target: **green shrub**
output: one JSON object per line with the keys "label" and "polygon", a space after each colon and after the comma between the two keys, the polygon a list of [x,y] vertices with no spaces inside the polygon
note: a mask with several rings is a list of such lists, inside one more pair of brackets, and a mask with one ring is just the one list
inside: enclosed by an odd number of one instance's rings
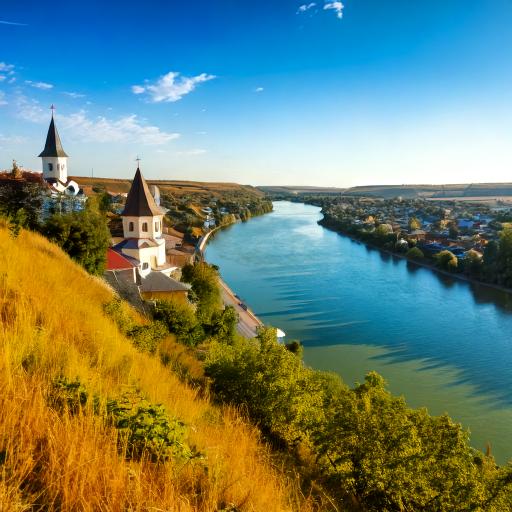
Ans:
{"label": "green shrub", "polygon": [[169,332],[165,324],[160,321],[155,321],[147,325],[134,326],[128,333],[128,336],[137,349],[143,352],[155,353],[158,344]]}
{"label": "green shrub", "polygon": [[85,387],[77,377],[73,382],[64,377],[60,377],[53,381],[51,388],[48,395],[48,402],[50,406],[60,412],[66,411],[72,414],[76,414],[82,408],[86,405],[89,396]]}
{"label": "green shrub", "polygon": [[116,297],[109,302],[103,305],[104,313],[112,319],[116,324],[121,332],[126,335],[136,327],[135,321],[130,314],[128,306],[118,297]]}
{"label": "green shrub", "polygon": [[420,260],[424,258],[424,255],[422,251],[417,247],[413,247],[406,252],[406,257],[413,259]]}
{"label": "green shrub", "polygon": [[452,271],[456,271],[458,266],[458,260],[456,256],[451,252],[447,250],[443,250],[434,256],[438,267],[444,270]]}
{"label": "green shrub", "polygon": [[170,459],[190,460],[195,455],[185,440],[186,430],[185,424],[175,418],[170,418],[162,405],[156,405],[149,402],[136,393],[127,393],[119,400],[108,401],[107,408],[110,423],[120,432],[119,441],[119,447],[128,459],[139,460],[146,457],[153,462],[164,462]]}
{"label": "green shrub", "polygon": [[195,345],[201,341],[204,337],[204,332],[201,325],[198,321],[194,312],[191,306],[187,304],[175,301],[157,301],[154,310],[154,318],[163,322],[171,334],[175,334],[178,340],[182,343],[190,345]]}

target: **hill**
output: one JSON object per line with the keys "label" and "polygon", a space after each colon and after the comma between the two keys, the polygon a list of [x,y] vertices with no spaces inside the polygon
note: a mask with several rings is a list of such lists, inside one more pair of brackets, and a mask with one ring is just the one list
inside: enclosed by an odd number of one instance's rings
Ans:
{"label": "hill", "polygon": [[[188,181],[166,180],[147,180],[148,185],[155,185],[159,187],[161,192],[171,194],[178,197],[187,195],[194,196],[211,195],[222,197],[235,193],[239,195],[244,194],[258,197],[262,197],[264,194],[256,188],[248,185],[241,185],[233,183],[198,182]],[[87,195],[93,194],[93,189],[105,189],[113,193],[128,193],[131,183],[131,179],[97,178],[77,176],[70,178],[77,181],[84,190]]]}
{"label": "hill", "polygon": [[373,196],[388,199],[399,197],[407,198],[448,199],[462,200],[466,199],[479,200],[484,200],[489,198],[512,197],[512,183],[482,183],[478,184],[452,184],[440,185],[418,184],[388,185],[372,185],[358,186],[345,189],[341,188],[317,187],[271,186],[257,187],[262,191],[272,195],[321,195],[342,194],[350,196]]}
{"label": "hill", "polygon": [[[194,389],[184,384],[159,358],[136,350],[105,311],[105,305],[112,304],[113,294],[103,281],[90,276],[59,249],[40,236],[23,230],[15,240],[4,225],[0,225],[0,390],[0,510],[88,510],[92,511],[149,510],[200,511],[241,510],[309,510],[293,485],[273,464],[255,429],[247,425],[233,409],[213,406]],[[144,444],[140,453],[136,449],[141,429],[153,429],[152,444],[165,435],[174,457],[165,462],[153,460],[147,453],[155,455],[155,445]],[[124,312],[138,325],[146,321],[121,303]],[[166,357],[172,356],[173,339],[169,338],[163,343],[172,349]]]}

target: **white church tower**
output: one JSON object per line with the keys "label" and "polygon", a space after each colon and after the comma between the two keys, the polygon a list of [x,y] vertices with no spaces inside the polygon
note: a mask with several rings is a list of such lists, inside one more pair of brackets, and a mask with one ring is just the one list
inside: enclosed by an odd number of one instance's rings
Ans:
{"label": "white church tower", "polygon": [[68,156],[64,150],[54,121],[54,108],[52,104],[52,115],[44,149],[38,156],[42,158],[43,174],[44,179],[50,182],[56,180],[57,180],[63,184],[67,184],[67,164]]}
{"label": "white church tower", "polygon": [[173,268],[166,263],[165,239],[162,235],[164,214],[153,198],[138,166],[122,214],[124,240],[115,246],[114,249],[137,260],[139,264],[139,273],[144,277],[152,271],[157,271],[168,275]]}

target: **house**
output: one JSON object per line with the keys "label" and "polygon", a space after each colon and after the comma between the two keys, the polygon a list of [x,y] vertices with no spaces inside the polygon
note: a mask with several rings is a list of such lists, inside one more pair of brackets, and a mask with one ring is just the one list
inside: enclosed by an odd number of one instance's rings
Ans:
{"label": "house", "polygon": [[145,300],[174,300],[185,303],[188,301],[188,293],[191,288],[191,285],[178,281],[159,272],[152,272],[142,279],[139,288],[141,297]]}

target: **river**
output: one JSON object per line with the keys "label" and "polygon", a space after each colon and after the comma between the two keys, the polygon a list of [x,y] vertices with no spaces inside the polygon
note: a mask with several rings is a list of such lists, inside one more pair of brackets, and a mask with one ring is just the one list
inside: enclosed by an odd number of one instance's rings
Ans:
{"label": "river", "polygon": [[220,267],[222,276],[232,289],[247,302],[264,323],[284,329],[288,339],[300,339],[305,346],[304,361],[313,368],[338,372],[347,384],[361,382],[368,371],[375,370],[384,376],[393,394],[404,395],[411,407],[427,407],[431,414],[447,413],[471,431],[471,445],[484,450],[488,442],[498,462],[503,463],[512,458],[512,296],[504,292],[446,277],[368,247],[317,225],[321,215],[319,208],[298,203],[274,202],[274,212],[230,227],[218,233],[206,248],[206,259]]}

